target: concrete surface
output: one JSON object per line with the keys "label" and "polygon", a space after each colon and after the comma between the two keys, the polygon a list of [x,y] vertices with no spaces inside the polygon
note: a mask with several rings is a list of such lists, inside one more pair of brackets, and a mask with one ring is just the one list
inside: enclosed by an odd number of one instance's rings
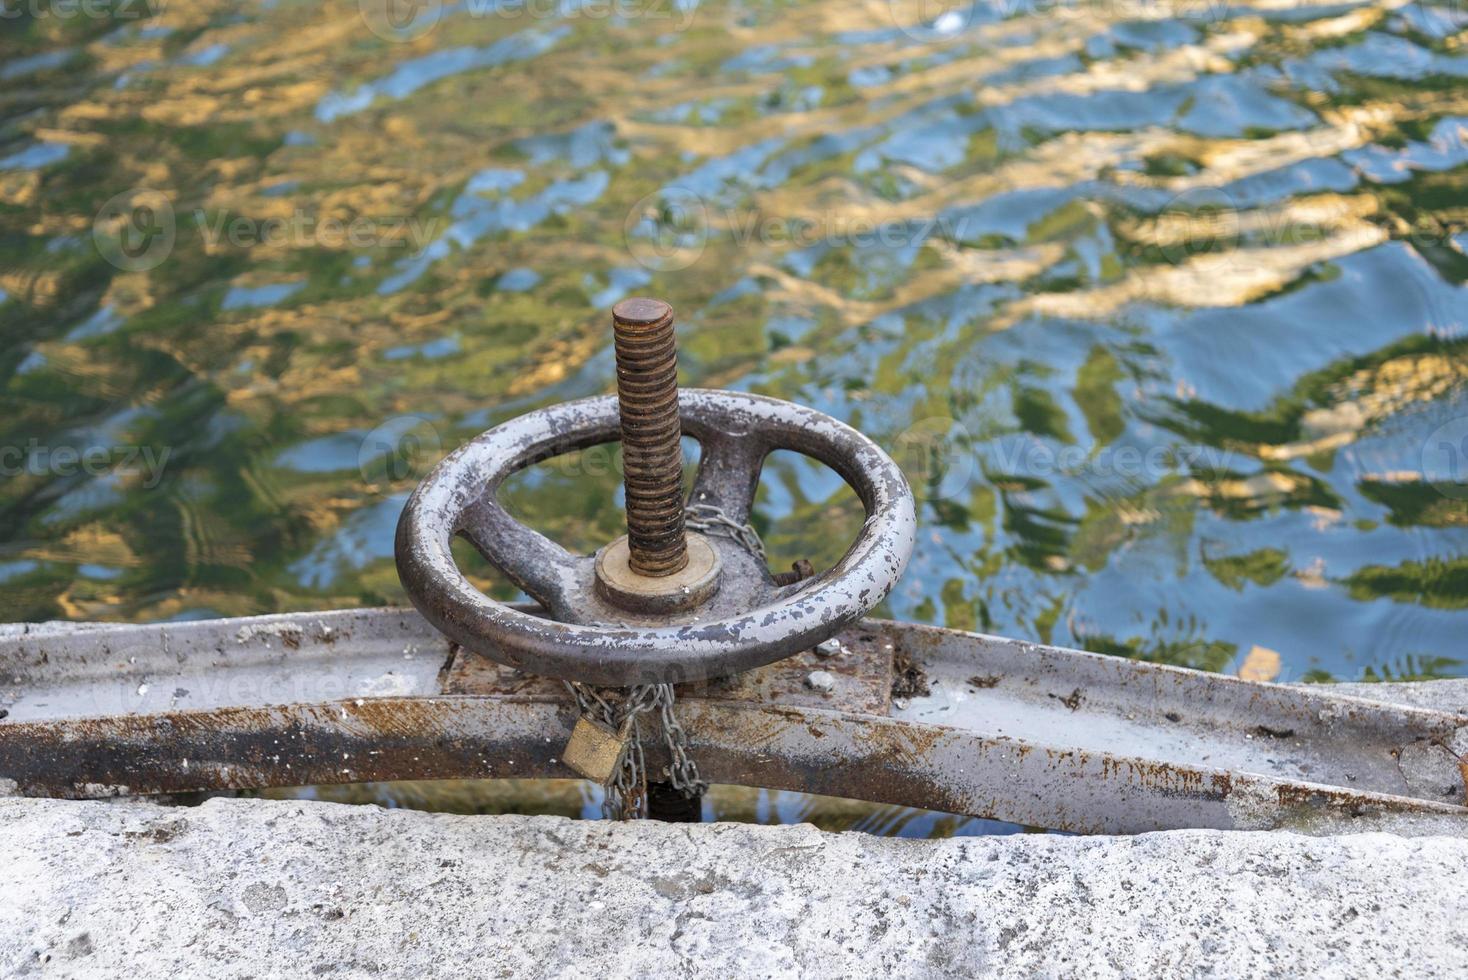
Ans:
{"label": "concrete surface", "polygon": [[1372,683],[1336,683],[1328,686],[1331,691],[1372,700],[1448,712],[1468,713],[1468,679],[1445,679],[1431,681]]}
{"label": "concrete surface", "polygon": [[813,976],[1447,976],[1468,974],[1468,840],[1365,835],[1314,839],[1286,834],[1176,832],[1131,838],[1034,835],[925,841],[824,834],[808,826],[611,824],[544,817],[466,817],[294,801],[212,800],[197,808],[166,808],[139,801],[103,803],[0,799],[0,969],[4,976],[361,977],[486,976]]}

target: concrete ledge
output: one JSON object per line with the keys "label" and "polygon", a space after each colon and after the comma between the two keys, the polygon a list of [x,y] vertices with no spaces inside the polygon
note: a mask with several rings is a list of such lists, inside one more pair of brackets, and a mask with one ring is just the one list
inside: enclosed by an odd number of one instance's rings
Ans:
{"label": "concrete ledge", "polygon": [[1327,685],[1329,690],[1356,697],[1413,707],[1468,714],[1468,679],[1444,679],[1418,682],[1336,683]]}
{"label": "concrete ledge", "polygon": [[1129,838],[1026,836],[916,841],[821,833],[810,827],[620,825],[542,817],[465,817],[317,803],[215,799],[197,808],[167,808],[136,800],[105,803],[4,799],[0,803],[0,968],[3,975],[248,977],[279,976],[755,976],[1312,975],[1463,975],[1468,969],[1468,840],[1364,835],[1314,839],[1286,834],[1177,832]]}

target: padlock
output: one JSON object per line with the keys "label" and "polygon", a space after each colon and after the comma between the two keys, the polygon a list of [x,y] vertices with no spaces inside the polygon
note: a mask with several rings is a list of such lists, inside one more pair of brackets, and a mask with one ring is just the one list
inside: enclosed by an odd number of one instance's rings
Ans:
{"label": "padlock", "polygon": [[576,721],[571,735],[562,753],[562,762],[586,778],[601,784],[606,784],[622,765],[631,742],[630,719],[618,730],[583,713]]}

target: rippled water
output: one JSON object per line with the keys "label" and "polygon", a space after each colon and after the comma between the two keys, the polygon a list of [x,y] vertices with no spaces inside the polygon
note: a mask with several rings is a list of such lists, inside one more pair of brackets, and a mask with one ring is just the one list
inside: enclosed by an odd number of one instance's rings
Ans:
{"label": "rippled water", "polygon": [[[1016,825],[898,806],[874,804],[808,794],[717,784],[703,798],[703,820],[779,824],[810,823],[828,832],[857,831],[876,835],[926,839],[1024,832]],[[367,804],[465,814],[544,814],[585,819],[601,818],[600,787],[581,780],[498,780],[494,781],[416,781],[270,790],[258,794],[274,798],[302,798],[354,804]]]}
{"label": "rippled water", "polygon": [[[182,619],[401,601],[390,534],[407,490],[443,451],[525,409],[612,388],[607,308],[633,292],[665,296],[678,308],[684,381],[791,398],[848,420],[894,451],[914,480],[923,528],[911,568],[883,612],[903,618],[1283,680],[1463,675],[1468,594],[1468,366],[1464,337],[1468,14],[1455,3],[1122,2],[977,4],[619,0],[555,3],[170,3],[153,17],[145,0],[93,5],[101,20],[61,0],[29,0],[0,23],[0,430],[0,619]],[[768,465],[757,520],[777,561],[835,559],[860,523],[857,503],[829,471],[783,455]],[[509,493],[515,512],[570,544],[590,549],[618,533],[615,459],[594,455],[527,473]],[[483,566],[475,570],[487,590],[513,594]]]}

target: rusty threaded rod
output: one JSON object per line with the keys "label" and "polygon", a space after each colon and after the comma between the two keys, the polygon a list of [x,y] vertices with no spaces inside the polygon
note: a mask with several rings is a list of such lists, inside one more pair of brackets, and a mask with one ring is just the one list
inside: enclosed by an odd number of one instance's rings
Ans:
{"label": "rusty threaded rod", "polygon": [[682,475],[681,429],[678,408],[676,347],[672,307],[661,300],[630,297],[613,308],[614,345],[616,358],[630,569],[641,575],[659,577],[676,573],[686,566],[688,559],[685,538]]}

